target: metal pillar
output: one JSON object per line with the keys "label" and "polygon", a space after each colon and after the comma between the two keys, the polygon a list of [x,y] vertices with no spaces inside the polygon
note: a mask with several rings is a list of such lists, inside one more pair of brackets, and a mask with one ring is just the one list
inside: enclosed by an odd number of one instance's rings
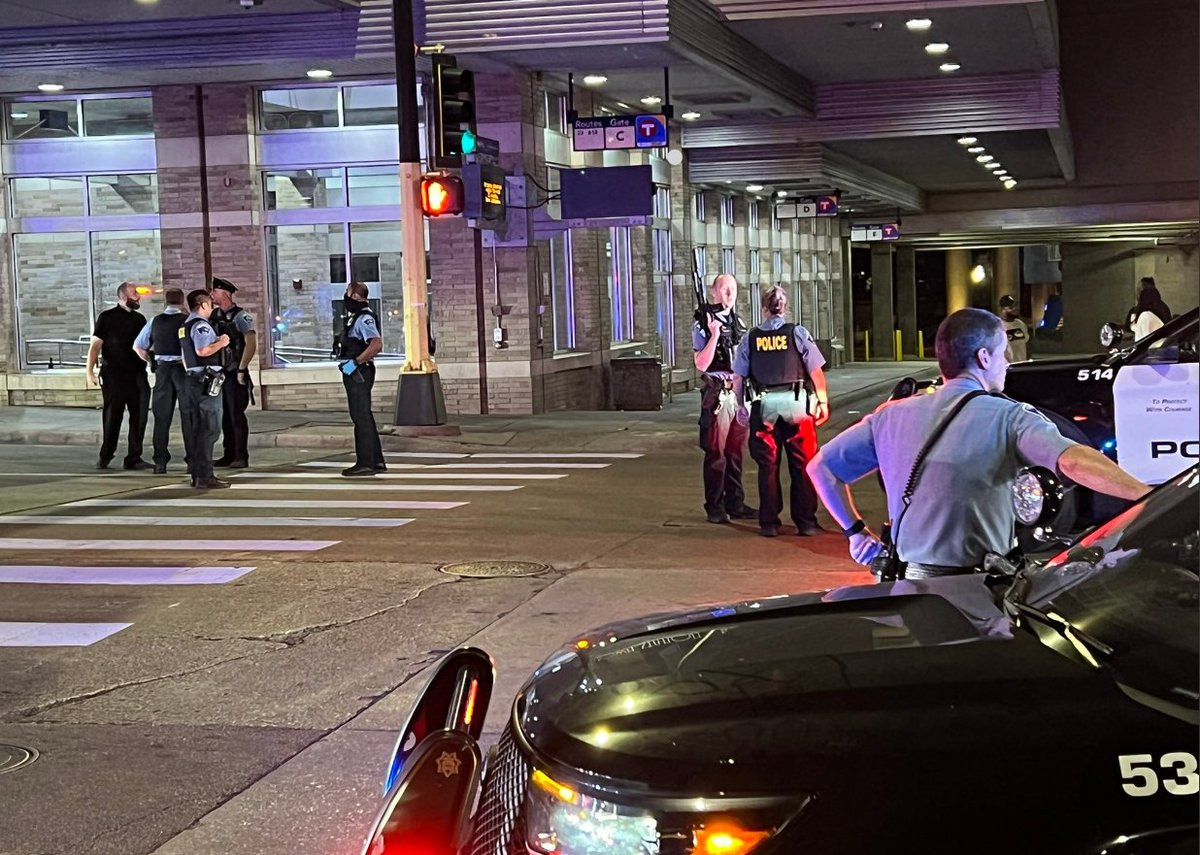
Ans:
{"label": "metal pillar", "polygon": [[888,360],[896,359],[894,344],[895,315],[893,307],[894,293],[893,260],[893,249],[890,243],[877,243],[871,245],[872,315],[871,331],[877,358]]}
{"label": "metal pillar", "polygon": [[901,245],[896,248],[896,286],[897,326],[902,335],[902,341],[909,353],[916,353],[917,341],[917,306],[915,256],[915,248],[910,245]]}

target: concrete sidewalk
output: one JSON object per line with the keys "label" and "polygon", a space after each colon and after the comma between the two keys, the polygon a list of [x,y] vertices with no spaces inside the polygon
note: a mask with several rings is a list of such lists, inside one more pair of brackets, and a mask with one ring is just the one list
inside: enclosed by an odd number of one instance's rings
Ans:
{"label": "concrete sidewalk", "polygon": [[[450,415],[448,423],[460,429],[458,436],[391,436],[390,413],[376,414],[386,450],[451,450],[500,447],[606,451],[695,443],[697,391],[675,395],[660,411],[638,412],[612,411],[567,411],[536,415]],[[311,449],[352,449],[354,432],[347,412],[274,411],[251,411],[249,445],[253,448],[289,447]],[[101,441],[100,416],[96,408],[0,407],[0,443],[99,446]],[[930,376],[937,373],[935,362],[923,361],[855,363],[826,373],[836,423],[859,400],[886,393],[901,376]],[[174,445],[182,445],[176,418]],[[148,450],[152,432],[148,427],[145,440]]]}

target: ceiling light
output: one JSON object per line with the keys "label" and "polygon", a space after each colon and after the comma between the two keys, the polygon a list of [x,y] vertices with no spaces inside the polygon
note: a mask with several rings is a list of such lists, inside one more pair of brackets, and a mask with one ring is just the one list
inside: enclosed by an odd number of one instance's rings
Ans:
{"label": "ceiling light", "polygon": [[60,92],[64,89],[64,85],[59,83],[41,83],[36,86],[38,90],[45,93],[55,93]]}
{"label": "ceiling light", "polygon": [[914,32],[923,32],[929,30],[933,23],[931,19],[925,18],[913,18],[906,21],[905,25],[908,30]]}
{"label": "ceiling light", "polygon": [[995,159],[993,155],[987,154],[981,154],[976,157],[977,162],[984,164],[988,163]]}
{"label": "ceiling light", "polygon": [[786,190],[779,190],[776,195],[781,198],[783,198],[787,196],[788,195]]}
{"label": "ceiling light", "polygon": [[1017,184],[1017,180],[1009,178],[1003,181],[1003,185],[1006,189],[1010,190],[1014,188]]}
{"label": "ceiling light", "polygon": [[926,52],[931,55],[939,55],[944,54],[948,51],[950,47],[948,43],[930,43],[925,46]]}
{"label": "ceiling light", "polygon": [[10,113],[12,119],[20,120],[28,118],[29,115],[28,112],[22,111],[14,111]]}
{"label": "ceiling light", "polygon": [[159,0],[136,0],[134,1],[140,5],[152,5],[156,4]]}
{"label": "ceiling light", "polygon": [[662,98],[658,96],[649,95],[640,99],[640,103],[647,105],[657,105],[662,102]]}
{"label": "ceiling light", "polygon": [[939,65],[939,70],[944,73],[951,73],[961,69],[961,64],[954,62],[946,62]]}
{"label": "ceiling light", "polygon": [[986,164],[986,168],[995,171],[1002,170],[1002,165],[994,161]]}
{"label": "ceiling light", "polygon": [[596,86],[604,84],[609,79],[604,75],[594,74],[584,75],[583,80],[584,84],[591,86]]}
{"label": "ceiling light", "polygon": [[977,138],[973,136],[962,136],[957,139],[958,143],[965,146],[969,146],[974,144],[977,142]]}
{"label": "ceiling light", "polygon": [[1009,173],[1005,170],[1002,169],[994,173],[996,177],[1002,180],[1006,179],[1010,177]]}
{"label": "ceiling light", "polygon": [[693,121],[700,118],[702,114],[696,111],[687,111],[681,114],[681,119],[689,121]]}
{"label": "ceiling light", "polygon": [[333,75],[333,71],[326,69],[315,68],[307,71],[306,74],[310,79],[319,80],[323,80],[331,78]]}
{"label": "ceiling light", "polygon": [[986,269],[981,264],[977,264],[969,271],[969,277],[971,282],[977,284],[982,283],[987,277]]}
{"label": "ceiling light", "polygon": [[746,190],[751,193],[755,193],[759,192],[763,190],[763,186],[758,184],[749,184],[746,186]]}
{"label": "ceiling light", "polygon": [[967,151],[972,154],[978,154],[986,151],[985,147],[981,146],[972,146],[967,149]]}
{"label": "ceiling light", "polygon": [[631,106],[623,102],[616,102],[616,106],[620,107],[620,108],[628,110],[633,109]]}

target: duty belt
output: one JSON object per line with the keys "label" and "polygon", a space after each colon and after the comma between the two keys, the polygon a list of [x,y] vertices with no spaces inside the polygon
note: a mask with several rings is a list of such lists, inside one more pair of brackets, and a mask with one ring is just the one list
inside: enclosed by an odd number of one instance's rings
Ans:
{"label": "duty belt", "polygon": [[802,386],[803,381],[798,380],[793,383],[758,387],[760,392],[779,392],[784,391],[791,392],[795,391]]}

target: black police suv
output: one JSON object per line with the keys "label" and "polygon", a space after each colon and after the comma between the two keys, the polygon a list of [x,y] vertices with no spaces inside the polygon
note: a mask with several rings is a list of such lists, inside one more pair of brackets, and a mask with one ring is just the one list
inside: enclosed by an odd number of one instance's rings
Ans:
{"label": "black police suv", "polygon": [[477,742],[492,689],[492,661],[478,649],[460,649],[443,661],[401,733],[388,773],[385,803],[363,849],[372,855],[782,855],[865,853],[1019,853],[1160,855],[1197,852],[1200,779],[1197,758],[1200,687],[1200,474],[1194,466],[1044,564],[1018,568],[998,560],[987,574],[836,589],[822,594],[776,597],[608,626],[579,637],[539,667],[517,696],[498,743],[483,764]]}

